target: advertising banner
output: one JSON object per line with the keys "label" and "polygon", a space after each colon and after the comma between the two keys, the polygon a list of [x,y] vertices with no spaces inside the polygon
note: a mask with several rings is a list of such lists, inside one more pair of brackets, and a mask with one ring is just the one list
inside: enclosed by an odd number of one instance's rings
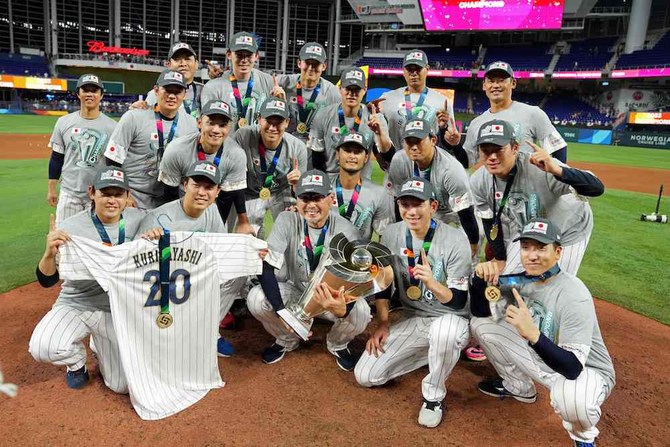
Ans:
{"label": "advertising banner", "polygon": [[39,90],[67,91],[67,81],[63,79],[30,77],[9,75],[0,75],[0,88],[30,89]]}
{"label": "advertising banner", "polygon": [[612,130],[602,130],[582,129],[578,129],[578,143],[595,144],[610,145],[612,141]]}
{"label": "advertising banner", "polygon": [[556,128],[566,142],[578,142],[578,133],[579,129],[577,128],[565,127],[556,127]]}
{"label": "advertising banner", "polygon": [[379,0],[349,0],[349,3],[360,20],[365,23],[402,23],[405,25],[420,25],[423,23],[419,6],[417,0],[389,0],[385,1]]}
{"label": "advertising banner", "polygon": [[660,149],[670,149],[670,133],[656,133],[634,132],[636,133],[628,132],[618,133],[619,145],[623,146],[646,147]]}

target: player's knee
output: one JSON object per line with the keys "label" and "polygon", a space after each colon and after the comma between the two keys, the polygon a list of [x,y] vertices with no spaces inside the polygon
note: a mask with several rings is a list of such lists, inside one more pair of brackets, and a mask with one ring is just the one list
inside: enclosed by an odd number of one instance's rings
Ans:
{"label": "player's knee", "polygon": [[365,300],[359,299],[354,306],[349,315],[348,318],[357,333],[362,333],[367,327],[371,318],[371,313],[370,308],[368,304]]}
{"label": "player's knee", "polygon": [[32,335],[29,344],[29,352],[36,361],[45,363],[49,363],[58,357],[58,352],[50,347],[51,341],[51,337],[43,337],[40,331],[36,330]]}
{"label": "player's knee", "polygon": [[[600,417],[600,403],[595,399],[589,399],[589,396],[594,396],[595,393],[587,388],[587,372],[583,371],[577,379],[571,380],[561,376],[556,380],[551,388],[550,395],[551,404],[554,410],[562,420],[570,423],[574,426],[580,426],[584,428],[595,426]],[[597,381],[591,380],[590,383],[597,383]]]}
{"label": "player's knee", "polygon": [[[460,351],[469,341],[469,325],[467,319],[453,314],[447,314],[437,319],[431,324],[430,335],[431,344],[436,343],[443,345],[444,349],[456,349]],[[446,347],[445,342],[451,345]]]}
{"label": "player's knee", "polygon": [[370,367],[370,356],[365,352],[354,369],[354,373],[355,379],[360,386],[369,388],[382,384],[382,381],[372,375],[372,370]]}
{"label": "player's knee", "polygon": [[257,317],[263,314],[272,309],[272,308],[265,295],[260,285],[257,285],[250,290],[247,299],[247,306],[250,313],[255,317]]}
{"label": "player's knee", "polygon": [[497,337],[492,329],[496,325],[490,318],[486,317],[472,317],[469,324],[469,329],[471,333],[478,342],[482,345],[486,345],[495,341]]}

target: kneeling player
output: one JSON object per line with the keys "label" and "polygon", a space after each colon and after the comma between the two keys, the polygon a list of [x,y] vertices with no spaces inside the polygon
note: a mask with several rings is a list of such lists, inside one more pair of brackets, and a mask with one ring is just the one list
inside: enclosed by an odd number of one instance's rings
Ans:
{"label": "kneeling player", "polygon": [[395,292],[401,301],[404,314],[401,320],[389,328],[388,309],[391,289],[376,296],[376,302],[379,327],[368,341],[366,349],[355,368],[355,377],[359,384],[366,387],[382,385],[392,379],[417,369],[427,364],[430,369],[422,384],[423,403],[417,421],[424,427],[436,427],[442,420],[442,401],[446,395],[445,381],[458,361],[460,353],[469,340],[467,300],[468,280],[471,270],[470,244],[464,232],[434,219],[438,205],[432,184],[419,177],[414,177],[403,183],[397,198],[402,222],[389,225],[382,234],[381,240],[394,254]]}
{"label": "kneeling player", "polygon": [[[39,322],[32,335],[28,350],[37,361],[67,366],[66,380],[69,387],[76,389],[84,387],[90,381],[86,365],[86,350],[82,340],[91,335],[95,344],[100,370],[106,385],[115,392],[128,393],[126,380],[121,367],[118,345],[112,321],[108,295],[96,281],[64,281],[60,293],[53,307]],[[37,278],[43,287],[51,287],[58,282],[59,276],[56,258],[60,246],[70,240],[70,234],[98,240],[107,245],[117,245],[134,238],[144,213],[132,208],[125,209],[129,194],[128,182],[124,170],[116,167],[104,167],[98,171],[89,195],[92,201],[91,208],[66,219],[56,228],[53,214],[45,252],[36,269]]]}
{"label": "kneeling player", "polygon": [[596,427],[601,415],[601,405],[609,395],[615,383],[614,368],[600,331],[591,294],[580,279],[560,269],[558,262],[562,253],[561,238],[557,226],[545,219],[536,219],[527,223],[519,237],[521,262],[525,270],[523,274],[514,276],[514,282],[521,285],[518,292],[513,289],[514,302],[507,307],[504,320],[495,321],[489,318],[489,307],[482,292],[483,281],[497,282],[497,272],[481,264],[477,268],[471,296],[473,317],[471,324],[473,332],[502,379],[486,380],[478,385],[482,393],[499,398],[510,397],[525,403],[532,403],[536,401],[535,381],[550,389],[552,406],[561,419],[575,446],[593,446],[599,432]]}

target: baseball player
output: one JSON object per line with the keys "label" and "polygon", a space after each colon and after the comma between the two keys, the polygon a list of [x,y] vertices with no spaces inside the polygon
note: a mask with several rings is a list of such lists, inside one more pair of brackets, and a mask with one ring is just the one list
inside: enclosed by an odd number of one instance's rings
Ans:
{"label": "baseball player", "polygon": [[105,152],[107,163],[125,167],[131,189],[131,206],[136,206],[141,209],[153,209],[165,202],[163,185],[158,180],[158,169],[165,150],[175,137],[198,131],[196,119],[180,108],[184,98],[187,86],[182,73],[172,70],[165,70],[160,74],[154,88],[158,101],[153,110],[131,109],[123,115],[110,139]]}
{"label": "baseball player", "polygon": [[311,125],[318,113],[326,106],[339,103],[340,99],[337,87],[329,81],[321,77],[327,66],[326,62],[327,56],[325,48],[317,42],[307,42],[300,50],[297,65],[301,73],[297,74],[279,76],[277,85],[283,89],[284,96],[276,90],[272,94],[284,98],[290,103],[290,122],[288,132],[294,135],[306,143],[308,139]]}
{"label": "baseball player", "polygon": [[[266,331],[277,340],[262,352],[263,362],[270,364],[280,361],[286,353],[299,348],[299,337],[278,317],[277,312],[284,308],[285,303],[301,296],[307,286],[311,274],[317,268],[323,252],[335,234],[343,233],[350,241],[360,239],[358,232],[350,222],[331,211],[332,198],[328,176],[321,171],[311,170],[301,175],[296,189],[298,212],[286,211],[278,215],[268,239],[268,253],[263,264],[263,273],[259,276],[260,284],[249,291],[247,302],[250,313],[262,323]],[[323,282],[318,286],[316,299],[328,312],[322,316],[334,323],[327,336],[327,350],[336,357],[336,364],[343,370],[352,371],[358,357],[348,349],[348,343],[365,330],[370,318],[370,308],[366,301],[361,299],[345,305],[343,289],[334,297]],[[274,269],[280,269],[286,265],[286,278],[279,283],[276,278]]]}
{"label": "baseball player", "polygon": [[491,63],[487,66],[483,83],[483,89],[489,100],[490,108],[474,119],[470,123],[463,146],[468,156],[470,165],[474,165],[479,159],[479,154],[476,142],[479,131],[483,124],[495,119],[510,122],[514,128],[515,139],[519,142],[521,152],[533,153],[533,149],[529,142],[535,142],[560,161],[567,162],[567,144],[543,110],[536,106],[532,106],[512,99],[512,94],[517,84],[512,68],[508,63],[501,61]]}
{"label": "baseball player", "polygon": [[[194,80],[194,77],[199,65],[196,52],[189,44],[182,42],[178,42],[173,45],[170,50],[168,56],[167,68],[173,70],[180,72],[183,76],[187,86],[185,96],[181,106],[187,114],[197,118],[202,104],[200,98],[204,85]],[[145,105],[136,103],[132,106],[143,108],[152,108],[158,103],[156,93],[153,89],[147,93]]]}
{"label": "baseball player", "polygon": [[[94,178],[97,168],[103,164],[102,153],[116,125],[115,121],[101,112],[99,106],[104,93],[104,87],[97,75],[85,74],[78,79],[76,90],[81,106],[80,110],[59,118],[49,141],[49,146],[52,150],[49,164],[47,201],[52,207],[56,207],[56,224],[58,225],[64,220],[88,208],[90,201],[88,194],[88,187]],[[55,191],[60,179],[60,192]]]}
{"label": "baseball player", "polygon": [[[323,170],[329,174],[337,174],[339,169],[335,147],[341,136],[349,133],[370,134],[368,140],[373,154],[381,160],[380,165],[385,170],[392,158],[395,151],[388,135],[388,126],[382,114],[378,113],[371,114],[362,102],[367,90],[365,73],[359,68],[355,67],[346,70],[341,74],[339,91],[342,102],[324,107],[315,117],[310,128],[307,146],[312,154],[314,168]],[[371,160],[367,161],[362,177],[369,180],[371,176],[372,168]]]}
{"label": "baseball player", "polygon": [[259,59],[258,44],[254,35],[247,32],[240,32],[233,35],[230,47],[227,52],[227,57],[231,65],[231,69],[222,73],[221,77],[209,81],[203,89],[202,98],[203,104],[212,100],[221,100],[226,102],[231,106],[232,114],[232,130],[245,127],[256,122],[257,113],[262,102],[268,97],[276,82],[271,75],[254,68]]}
{"label": "baseball player", "polygon": [[467,174],[462,165],[451,155],[436,146],[437,138],[435,134],[433,125],[426,119],[414,119],[406,123],[402,142],[404,150],[395,154],[389,169],[390,194],[397,196],[402,185],[410,178],[414,176],[423,178],[432,183],[438,203],[437,218],[446,223],[459,223],[467,235],[471,245],[473,254],[477,251],[479,239],[479,229],[475,218],[474,205]]}
{"label": "baseball player", "polygon": [[[96,348],[100,371],[107,387],[118,393],[128,393],[126,378],[121,368],[118,342],[112,322],[109,298],[106,292],[94,280],[65,280],[55,304],[36,326],[29,343],[29,351],[37,361],[66,366],[66,383],[70,388],[77,389],[84,387],[89,382],[89,374],[86,368],[86,350],[82,341],[92,335]],[[89,208],[63,221],[58,227],[52,214],[49,234],[46,239],[46,250],[36,269],[37,280],[44,287],[51,287],[59,281],[57,256],[62,245],[70,241],[74,235],[91,239],[94,244],[119,245],[134,238],[143,215],[139,210],[125,207],[129,192],[127,176],[121,168],[103,166],[97,172],[91,182],[92,188],[89,192]]]}
{"label": "baseball player", "polygon": [[533,150],[532,154],[520,151],[520,144],[516,139],[513,125],[507,121],[493,120],[481,125],[476,143],[484,163],[472,176],[470,180],[478,214],[482,220],[485,235],[493,251],[494,259],[486,263],[488,268],[495,268],[505,274],[521,272],[522,268],[519,257],[519,243],[514,241],[527,221],[542,216],[551,220],[559,229],[562,235],[562,247],[561,269],[576,276],[593,228],[593,217],[591,209],[584,197],[595,197],[604,193],[604,186],[596,176],[589,172],[569,167],[553,157],[545,150],[531,142],[527,142]]}
{"label": "baseball player", "polygon": [[391,288],[375,296],[379,327],[370,338],[354,372],[358,384],[367,387],[382,385],[395,378],[427,365],[430,373],[422,381],[423,402],[418,417],[419,424],[432,429],[441,423],[443,411],[442,402],[446,395],[445,381],[458,361],[460,353],[469,340],[468,311],[466,304],[468,297],[468,280],[471,273],[471,255],[467,238],[462,231],[439,221],[435,217],[438,206],[434,189],[430,182],[420,177],[412,177],[402,185],[397,198],[402,222],[389,225],[382,234],[381,242],[395,254],[393,263],[395,296],[402,302],[403,317],[389,328],[388,310]]}
{"label": "baseball player", "polygon": [[178,189],[194,161],[209,161],[215,164],[221,172],[221,192],[217,198],[217,202],[224,223],[227,218],[231,204],[235,204],[238,217],[238,232],[252,233],[246,214],[244,191],[247,185],[246,180],[246,157],[245,152],[230,136],[232,114],[229,105],[223,101],[216,100],[206,103],[203,107],[198,122],[199,133],[191,133],[175,139],[171,144],[161,161],[158,180],[167,186],[166,190],[171,190],[172,199],[178,198]]}
{"label": "baseball player", "polygon": [[551,405],[577,447],[593,447],[599,432],[596,426],[601,416],[601,405],[611,392],[615,383],[615,374],[612,360],[604,343],[598,323],[591,293],[582,281],[559,266],[559,260],[563,256],[562,237],[558,226],[546,219],[538,218],[529,221],[515,240],[521,244],[520,258],[525,271],[521,274],[499,279],[509,285],[515,284],[503,319],[492,320],[484,293],[485,282],[498,282],[497,272],[479,269],[472,286],[471,301],[473,318],[471,322],[472,331],[485,350],[489,359],[502,378],[482,381],[477,388],[483,393],[501,399],[511,397],[521,402],[532,403],[536,400],[535,381],[549,389]]}
{"label": "baseball player", "polygon": [[[246,151],[247,187],[245,191],[247,215],[250,223],[261,238],[266,211],[270,210],[274,219],[288,206],[294,203],[289,185],[295,185],[301,173],[307,171],[307,151],[302,141],[286,132],[289,119],[289,111],[287,101],[271,96],[261,105],[258,126],[251,126],[239,129],[234,135],[235,141]],[[229,228],[233,227],[234,215],[229,220]]]}
{"label": "baseball player", "polygon": [[334,198],[333,206],[336,207],[337,213],[351,222],[361,234],[363,240],[371,240],[373,231],[380,235],[388,224],[392,221],[393,211],[390,207],[384,188],[363,177],[362,173],[368,164],[370,153],[370,145],[366,143],[362,134],[348,133],[340,137],[335,147],[336,155],[336,162],[339,167],[339,172],[332,177],[332,191]]}

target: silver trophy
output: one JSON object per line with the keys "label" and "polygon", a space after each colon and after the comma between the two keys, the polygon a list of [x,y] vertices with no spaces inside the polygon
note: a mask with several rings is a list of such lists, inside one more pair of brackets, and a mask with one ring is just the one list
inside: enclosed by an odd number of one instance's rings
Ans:
{"label": "silver trophy", "polygon": [[345,302],[347,303],[379,293],[389,287],[393,281],[392,254],[388,248],[379,243],[360,240],[350,241],[340,232],[332,238],[329,244],[328,251],[324,252],[305,290],[299,299],[287,303],[284,309],[280,310],[278,314],[303,340],[307,340],[313,322],[313,318],[327,311],[313,298],[315,287],[324,282],[328,285],[333,293],[337,293],[344,286]]}

